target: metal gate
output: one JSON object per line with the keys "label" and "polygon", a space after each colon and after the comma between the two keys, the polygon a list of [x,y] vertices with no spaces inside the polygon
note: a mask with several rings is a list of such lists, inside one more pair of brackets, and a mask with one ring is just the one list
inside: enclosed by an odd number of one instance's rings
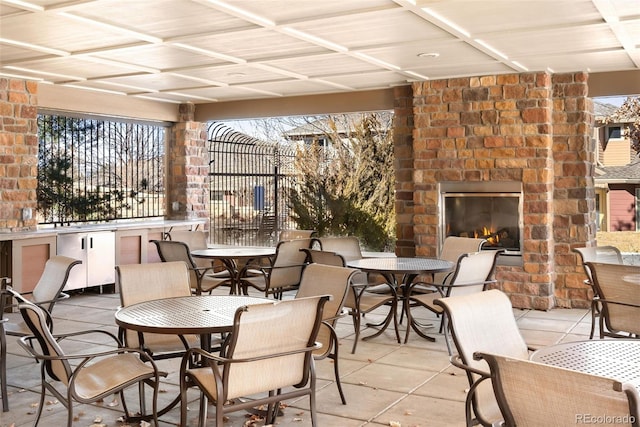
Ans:
{"label": "metal gate", "polygon": [[210,242],[216,244],[249,245],[270,245],[275,244],[280,229],[294,228],[289,215],[289,189],[294,183],[293,167],[296,149],[277,143],[261,141],[234,130],[221,123],[214,122],[209,125],[208,134],[210,203]]}

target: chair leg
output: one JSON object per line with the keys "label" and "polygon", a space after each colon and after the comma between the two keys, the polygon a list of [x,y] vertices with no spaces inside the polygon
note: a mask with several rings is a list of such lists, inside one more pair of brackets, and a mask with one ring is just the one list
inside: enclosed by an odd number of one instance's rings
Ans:
{"label": "chair leg", "polygon": [[[2,412],[9,412],[9,405],[7,391],[7,381],[6,374],[7,376],[6,363],[6,337],[3,326],[0,326],[0,391],[2,394]],[[2,314],[0,312],[0,317]]]}
{"label": "chair leg", "polygon": [[361,319],[359,311],[354,309],[352,312],[352,316],[354,327],[355,333],[354,342],[351,353],[355,354],[356,349],[358,342],[360,333]]}
{"label": "chair leg", "polygon": [[343,392],[339,371],[339,357],[338,353],[339,349],[338,343],[338,339],[334,329],[331,328],[332,341],[331,345],[333,346],[333,353],[326,356],[334,361],[334,372],[336,383],[343,406],[346,405],[346,399]]}

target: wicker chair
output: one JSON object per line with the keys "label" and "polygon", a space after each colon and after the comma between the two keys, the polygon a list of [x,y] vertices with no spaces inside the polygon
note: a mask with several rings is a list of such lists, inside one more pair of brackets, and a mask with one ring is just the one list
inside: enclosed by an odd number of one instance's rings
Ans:
{"label": "wicker chair", "polygon": [[580,424],[590,424],[592,420],[602,417],[605,421],[599,424],[631,425],[636,427],[640,425],[640,396],[637,389],[631,384],[621,383],[613,379],[588,374],[520,359],[515,359],[505,356],[479,352],[475,357],[486,361],[490,367],[492,383],[498,404],[504,417],[504,427],[521,426],[541,427],[554,426],[566,426]]}
{"label": "wicker chair", "polygon": [[622,264],[623,260],[619,249],[613,246],[597,246],[593,247],[582,247],[574,248],[573,251],[578,254],[587,278],[584,283],[592,288],[593,294],[591,305],[591,322],[590,339],[594,338],[596,319],[600,315],[601,307],[599,300],[600,296],[598,295],[594,285],[591,271],[586,263],[591,262],[597,262],[615,264]]}
{"label": "wicker chair", "polygon": [[276,298],[281,299],[284,291],[296,290],[299,286],[303,270],[306,265],[306,253],[301,250],[310,247],[311,239],[294,239],[296,240],[282,241],[277,244],[275,256],[270,260],[269,265],[259,265],[247,264],[246,269],[254,275],[242,279],[243,292],[248,295],[248,286],[251,286],[263,292],[267,296],[272,295]]}
{"label": "wicker chair", "polygon": [[601,307],[600,320],[600,339],[606,336],[617,338],[640,337],[640,266],[588,262],[587,266],[591,272],[594,286],[599,296],[599,303]]}
{"label": "wicker chair", "polygon": [[[503,250],[486,250],[461,255],[458,259],[452,276],[445,280],[446,284],[434,283],[414,282],[405,290],[404,309],[407,315],[408,324],[405,336],[405,344],[408,340],[409,332],[413,328],[417,334],[426,339],[434,340],[420,330],[422,326],[416,319],[414,313],[419,307],[423,307],[440,316],[444,313],[443,308],[433,303],[437,298],[483,292],[489,284],[495,283],[494,276],[497,258]],[[451,351],[446,324],[446,316],[441,316],[441,330],[444,330],[446,343],[451,355]],[[436,292],[425,293],[421,292],[414,292],[415,287],[421,289],[425,286],[434,288]]]}
{"label": "wicker chair", "polygon": [[466,417],[466,426],[472,426],[476,421],[485,426],[499,425],[502,418],[492,388],[488,366],[485,361],[473,359],[474,352],[498,353],[513,358],[528,359],[530,350],[523,339],[515,320],[509,298],[499,290],[490,290],[480,293],[449,297],[435,300],[434,304],[441,307],[446,314],[450,331],[457,353],[451,357],[451,364],[464,370],[467,376],[470,387],[465,401]]}
{"label": "wicker chair", "polygon": [[327,357],[333,360],[335,379],[342,403],[346,405],[346,400],[342,389],[339,372],[339,361],[338,352],[339,348],[338,337],[334,328],[337,320],[342,315],[343,305],[348,293],[351,293],[351,286],[353,278],[358,272],[358,270],[335,266],[311,263],[304,270],[296,298],[302,298],[315,296],[328,295],[332,297],[324,306],[321,326],[316,341],[322,344],[322,348],[314,352],[314,359],[319,360]]}
{"label": "wicker chair", "polygon": [[[280,401],[302,396],[309,395],[312,425],[317,426],[315,403],[316,379],[313,354],[319,347],[316,341],[322,318],[323,306],[329,297],[322,296],[270,302],[242,307],[236,311],[233,328],[222,356],[197,349],[190,349],[183,359],[180,370],[181,417],[180,425],[187,426],[187,389],[196,385],[201,391],[200,406],[198,417],[200,426],[204,426],[207,416],[207,400],[214,400],[216,409],[216,426],[222,427],[224,415],[231,412],[261,406],[268,405],[265,424],[274,424]],[[188,369],[189,362],[195,356],[203,361],[203,366]],[[241,401],[240,398],[249,396],[250,400]]]}
{"label": "wicker chair", "polygon": [[[152,416],[156,426],[158,425],[157,412],[157,401],[160,376],[166,376],[165,372],[160,372],[152,359],[143,350],[131,348],[123,348],[117,337],[104,330],[89,330],[72,333],[55,335],[50,331],[51,319],[47,311],[23,299],[18,305],[21,313],[33,336],[20,337],[19,344],[39,362],[41,370],[41,394],[34,426],[38,425],[45,403],[45,395],[47,390],[67,408],[67,426],[71,427],[74,420],[74,401],[84,404],[97,402],[112,394],[119,393],[126,418],[129,413],[124,397],[124,389],[137,384],[143,389],[143,384],[150,384],[153,389],[153,409]],[[72,342],[76,336],[91,334],[97,339],[106,338],[116,343],[116,348],[98,353],[68,354],[63,349],[67,339]],[[37,341],[40,347],[39,351],[35,350],[33,341]],[[143,408],[144,394],[140,393],[141,408]]]}

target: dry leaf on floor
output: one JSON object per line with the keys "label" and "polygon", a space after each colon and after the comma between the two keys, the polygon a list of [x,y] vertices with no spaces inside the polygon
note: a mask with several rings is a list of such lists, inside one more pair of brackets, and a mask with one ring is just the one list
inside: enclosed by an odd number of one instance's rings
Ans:
{"label": "dry leaf on floor", "polygon": [[389,424],[390,427],[401,427],[401,423],[397,421],[390,421]]}

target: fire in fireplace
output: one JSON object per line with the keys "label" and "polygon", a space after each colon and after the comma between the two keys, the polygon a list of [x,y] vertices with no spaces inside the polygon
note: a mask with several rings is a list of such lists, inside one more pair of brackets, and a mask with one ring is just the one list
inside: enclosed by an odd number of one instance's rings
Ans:
{"label": "fire in fireplace", "polygon": [[444,182],[439,184],[440,190],[441,228],[440,233],[442,243],[447,236],[473,237],[486,239],[485,249],[504,248],[507,255],[522,255],[522,231],[523,227],[522,212],[522,188],[519,182],[485,182],[477,183],[455,182]]}

